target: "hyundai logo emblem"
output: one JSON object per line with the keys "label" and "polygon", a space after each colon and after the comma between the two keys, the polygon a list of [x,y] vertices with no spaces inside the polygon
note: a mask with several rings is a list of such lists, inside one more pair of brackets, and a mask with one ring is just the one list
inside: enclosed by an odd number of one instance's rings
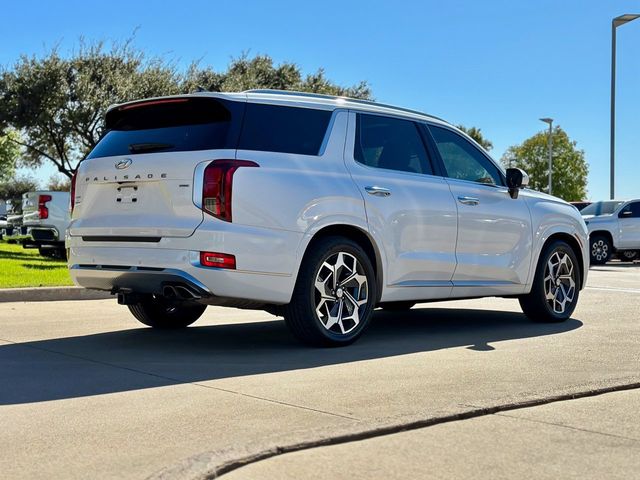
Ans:
{"label": "hyundai logo emblem", "polygon": [[120,170],[128,168],[132,163],[132,159],[128,158],[125,158],[115,163],[115,167]]}

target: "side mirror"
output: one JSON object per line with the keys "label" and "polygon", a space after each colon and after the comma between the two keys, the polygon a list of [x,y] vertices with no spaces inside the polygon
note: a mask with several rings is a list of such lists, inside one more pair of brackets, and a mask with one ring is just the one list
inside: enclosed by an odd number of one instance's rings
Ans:
{"label": "side mirror", "polygon": [[508,168],[506,171],[506,180],[509,191],[510,196],[514,199],[518,199],[519,190],[529,185],[529,178],[526,172],[520,169],[516,168]]}

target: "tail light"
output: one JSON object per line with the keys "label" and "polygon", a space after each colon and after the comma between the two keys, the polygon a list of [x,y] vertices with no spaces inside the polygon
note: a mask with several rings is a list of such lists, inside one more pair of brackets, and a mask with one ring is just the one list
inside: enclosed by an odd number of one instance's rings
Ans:
{"label": "tail light", "polygon": [[77,170],[73,175],[71,180],[70,197],[70,213],[73,213],[74,208],[75,204],[76,181],[77,179]]}
{"label": "tail light", "polygon": [[200,261],[201,265],[208,267],[222,268],[229,269],[236,269],[236,260],[234,255],[227,254],[214,252],[200,252]]}
{"label": "tail light", "polygon": [[241,167],[256,167],[260,166],[256,162],[241,160],[215,160],[208,165],[204,171],[204,175],[202,201],[202,209],[217,218],[230,222],[232,221],[232,198],[233,176],[236,170]]}
{"label": "tail light", "polygon": [[38,210],[39,218],[42,219],[48,219],[49,213],[48,209],[46,205],[47,202],[51,201],[52,198],[51,195],[39,195],[38,198]]}

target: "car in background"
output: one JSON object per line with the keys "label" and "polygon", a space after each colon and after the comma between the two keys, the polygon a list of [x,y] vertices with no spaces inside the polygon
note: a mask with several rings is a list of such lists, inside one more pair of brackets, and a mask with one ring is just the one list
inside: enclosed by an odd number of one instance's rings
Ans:
{"label": "car in background", "polygon": [[581,211],[588,206],[592,204],[592,202],[588,201],[576,201],[574,202],[568,202],[570,203],[580,211]]}
{"label": "car in background", "polygon": [[612,259],[614,255],[622,260],[631,261],[640,258],[640,199],[626,200],[613,200],[594,202],[580,212],[587,225],[590,236],[590,247],[591,265],[601,265]]}
{"label": "car in background", "polygon": [[23,226],[26,230],[27,237],[22,240],[23,248],[37,248],[42,256],[53,258],[66,258],[66,251],[64,245],[65,233],[70,221],[69,207],[70,197],[69,192],[47,191],[35,191],[23,194],[22,202]]}
{"label": "car in background", "polygon": [[2,237],[7,243],[18,243],[27,238],[27,230],[22,223],[22,219],[21,202],[12,200],[6,200],[6,220],[0,224]]}

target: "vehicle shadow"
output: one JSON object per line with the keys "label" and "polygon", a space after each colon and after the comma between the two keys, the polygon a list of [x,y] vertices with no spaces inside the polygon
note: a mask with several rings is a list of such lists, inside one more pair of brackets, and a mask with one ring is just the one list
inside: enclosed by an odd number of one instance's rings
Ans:
{"label": "vehicle shadow", "polygon": [[311,368],[464,346],[485,355],[500,345],[490,345],[506,340],[559,334],[580,328],[583,323],[575,319],[557,324],[542,324],[531,322],[522,313],[463,309],[423,308],[401,313],[375,312],[369,329],[358,342],[345,348],[321,349],[306,347],[296,342],[289,334],[282,320],[251,323],[193,327],[180,331],[158,331],[142,328],[83,336],[53,339],[0,346],[0,405],[18,404],[88,396],[233,377]]}

